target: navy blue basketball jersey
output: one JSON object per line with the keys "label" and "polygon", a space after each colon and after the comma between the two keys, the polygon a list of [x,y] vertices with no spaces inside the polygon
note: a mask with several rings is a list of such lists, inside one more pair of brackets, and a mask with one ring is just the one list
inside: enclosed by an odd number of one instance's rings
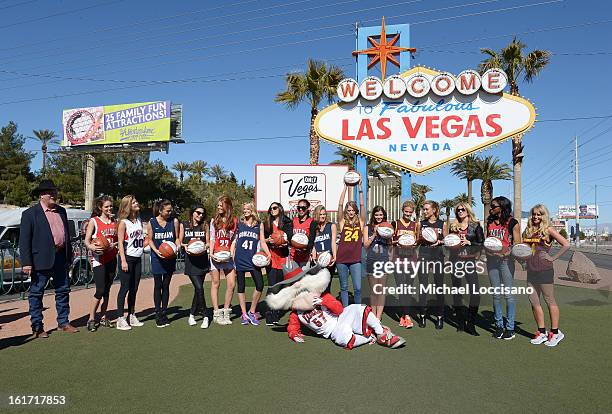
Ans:
{"label": "navy blue basketball jersey", "polygon": [[[318,225],[315,231],[315,236],[314,243],[315,249],[318,253],[322,252],[327,251],[331,252],[332,244],[331,246],[332,240],[332,224],[328,222],[325,225],[322,231],[319,230]],[[333,242],[335,243],[335,239]]]}
{"label": "navy blue basketball jersey", "polygon": [[240,271],[249,271],[254,269],[255,267],[252,262],[252,257],[257,251],[259,244],[260,228],[260,224],[256,224],[252,228],[245,223],[239,222],[237,226],[235,246],[235,256],[234,258],[236,269]]}

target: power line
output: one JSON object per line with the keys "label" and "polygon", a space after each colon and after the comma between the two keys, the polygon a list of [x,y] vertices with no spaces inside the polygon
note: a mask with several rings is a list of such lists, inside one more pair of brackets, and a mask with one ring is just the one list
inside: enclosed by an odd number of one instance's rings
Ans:
{"label": "power line", "polygon": [[597,134],[586,141],[579,145],[579,147],[582,147],[587,144],[600,137],[604,135],[611,130],[612,130],[612,126],[608,128]]}
{"label": "power line", "polygon": [[79,12],[102,6],[106,6],[124,1],[125,0],[114,0],[112,1],[104,2],[97,4],[78,9],[74,9],[56,13],[49,15],[35,18],[23,21],[17,22],[2,26],[0,26],[0,29],[4,29],[17,26],[24,24],[40,21],[55,17]]}
{"label": "power line", "polygon": [[0,8],[0,10],[5,10],[7,9],[16,7],[31,3],[38,1],[40,0],[30,0],[24,2],[11,5],[3,7]]}

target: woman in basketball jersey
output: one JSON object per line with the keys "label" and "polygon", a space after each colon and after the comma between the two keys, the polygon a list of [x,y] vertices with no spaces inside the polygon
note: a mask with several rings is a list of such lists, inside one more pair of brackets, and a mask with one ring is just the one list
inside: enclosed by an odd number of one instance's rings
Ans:
{"label": "woman in basketball jersey", "polygon": [[464,273],[463,277],[457,277],[455,274],[451,275],[452,284],[456,287],[461,287],[463,278],[465,279],[466,287],[470,293],[469,306],[467,309],[463,304],[463,299],[460,293],[453,296],[455,312],[457,319],[457,331],[464,331],[473,336],[480,336],[475,328],[475,320],[480,302],[480,295],[476,293],[479,289],[479,280],[476,265],[476,258],[484,241],[484,232],[473,211],[469,204],[461,202],[456,205],[454,210],[455,218],[450,227],[449,231],[459,236],[461,240],[461,247],[458,249],[451,249],[449,257],[450,261],[456,264],[460,262]]}
{"label": "woman in basketball jersey", "polygon": [[[414,202],[410,200],[406,200],[402,206],[402,217],[392,223],[394,228],[394,232],[392,240],[392,261],[398,259],[402,261],[417,262],[417,252],[416,245],[409,247],[400,246],[398,243],[400,237],[407,234],[411,234],[414,237],[415,243],[418,239],[419,229],[419,225],[414,221],[413,216],[416,208]],[[408,303],[410,298],[406,295],[400,295],[399,299],[400,305],[400,313],[399,326],[409,329],[413,327],[413,322],[409,314],[409,308]],[[395,272],[396,287],[405,284],[410,286],[412,279],[410,278],[416,276],[406,273]]]}
{"label": "woman in basketball jersey", "polygon": [[[510,255],[511,245],[521,242],[520,224],[512,216],[512,206],[510,200],[505,197],[496,197],[491,200],[489,215],[487,219],[486,237],[496,237],[502,241],[503,249],[500,253],[487,252],[487,268],[490,281],[492,287],[501,287],[512,288],[515,268],[514,260]],[[512,340],[515,336],[514,329],[516,306],[514,295],[508,293],[504,294],[507,312],[506,319],[506,324],[504,328],[503,310],[501,298],[501,293],[493,294],[494,315],[496,328],[493,336],[498,339]]]}
{"label": "woman in basketball jersey", "polygon": [[379,320],[382,316],[384,308],[384,295],[380,294],[375,294],[374,291],[379,291],[379,285],[385,286],[385,277],[374,277],[374,267],[376,262],[382,262],[387,263],[390,259],[390,252],[391,240],[380,237],[377,232],[378,225],[387,221],[387,214],[385,210],[382,206],[375,206],[372,210],[369,223],[367,227],[367,237],[364,241],[364,245],[366,249],[366,271],[371,290],[371,306],[375,315]]}
{"label": "woman in basketball jersey", "polygon": [[[272,242],[272,234],[281,231],[285,233],[289,241],[293,234],[292,223],[291,219],[284,214],[283,206],[280,203],[274,202],[269,206],[268,212],[268,216],[263,226],[260,226],[260,239],[267,243],[271,257],[271,263],[266,269],[268,281],[268,288],[283,280],[283,274],[282,267],[289,256],[289,252],[288,243],[286,242],[280,246],[275,246]],[[279,323],[280,316],[280,311],[268,310],[266,313],[266,325],[271,326]]]}
{"label": "woman in basketball jersey", "polygon": [[349,280],[349,272],[352,280],[354,295],[354,304],[361,304],[361,289],[362,267],[361,261],[362,253],[364,226],[366,222],[366,215],[364,207],[364,197],[361,182],[358,183],[360,204],[359,209],[354,201],[348,201],[343,205],[348,188],[346,184],[339,199],[338,212],[343,212],[339,219],[338,225],[340,230],[340,239],[337,247],[336,264],[340,285],[340,294],[343,307],[349,306],[348,284]]}
{"label": "woman in basketball jersey", "polygon": [[[419,282],[420,286],[424,287],[428,284],[430,269],[433,274],[434,284],[439,287],[444,285],[444,252],[442,248],[443,240],[447,234],[448,230],[445,222],[439,219],[440,210],[437,202],[430,200],[426,200],[423,205],[423,212],[424,218],[420,223],[420,227],[421,231],[426,228],[432,228],[435,232],[437,236],[437,241],[433,243],[428,242],[421,237],[419,241],[420,246],[419,253],[422,259],[422,264],[425,268],[419,272]],[[435,329],[443,329],[444,309],[444,294],[437,294],[434,308],[431,313],[435,316]],[[424,328],[426,325],[426,316],[425,309],[427,305],[427,294],[423,292],[419,292],[419,313],[417,316],[417,320],[419,327]]]}
{"label": "woman in basketball jersey", "polygon": [[316,224],[314,228],[312,255],[312,259],[316,261],[319,255],[324,252],[329,252],[332,257],[328,268],[333,276],[333,268],[336,260],[337,248],[336,240],[337,234],[336,225],[328,221],[326,209],[323,205],[318,205],[313,212],[314,219],[316,220]]}
{"label": "woman in basketball jersey", "polygon": [[[194,288],[194,295],[192,301],[188,323],[191,326],[196,325],[196,316],[202,315],[202,319],[201,328],[206,329],[209,325],[209,318],[206,311],[206,304],[203,285],[204,279],[210,268],[210,261],[206,249],[202,255],[189,255],[186,250],[185,259],[185,268],[184,272],[190,279]],[[207,222],[206,210],[203,205],[197,204],[190,209],[189,216],[189,220],[181,224],[181,228],[180,232],[182,247],[186,249],[189,242],[193,240],[199,240],[205,243],[207,250],[210,243],[209,228]]]}
{"label": "woman in basketball jersey", "polygon": [[[309,215],[310,202],[306,199],[302,199],[298,201],[297,208],[297,215],[293,219],[293,234],[300,233],[305,234],[310,240],[311,228],[314,228],[313,223],[313,219]],[[309,262],[310,256],[310,252],[308,248],[298,249],[292,246],[290,254],[292,260],[296,262],[300,267],[304,266]]]}
{"label": "woman in basketball jersey", "polygon": [[[533,254],[527,260],[527,284],[535,290],[529,297],[535,321],[538,329],[530,343],[536,345],[544,343],[548,346],[554,347],[564,338],[564,334],[559,329],[559,309],[554,296],[554,271],[553,262],[565,253],[569,247],[569,242],[552,227],[548,210],[544,205],[538,204],[531,208],[528,224],[523,234],[523,243],[531,245]],[[551,331],[546,333],[544,312],[540,302],[540,296],[543,296],[548,308],[551,322]],[[552,241],[556,241],[561,245],[561,249],[553,256],[550,253]]]}
{"label": "woman in basketball jersey", "polygon": [[[256,308],[263,290],[263,278],[261,269],[255,266],[252,260],[253,256],[260,248],[269,256],[271,255],[265,242],[260,243],[261,238],[260,221],[253,203],[245,203],[243,206],[243,213],[237,227],[236,236],[232,244],[232,255],[235,261],[237,277],[238,295],[241,311],[241,324],[246,325],[251,324],[257,326],[259,322],[256,316]],[[245,277],[247,272],[250,274],[255,286],[249,311],[246,310]]]}
{"label": "woman in basketball jersey", "polygon": [[[94,253],[91,258],[91,266],[93,270],[94,279],[96,288],[90,310],[89,319],[87,323],[87,329],[92,332],[97,331],[98,324],[95,319],[96,312],[102,300],[100,325],[108,327],[113,327],[107,315],[110,288],[116,274],[117,261],[116,257],[117,253],[116,244],[117,246],[116,224],[112,217],[113,204],[111,196],[100,196],[94,202],[94,208],[92,212],[92,218],[89,222],[87,227],[85,239],[85,246]],[[111,247],[105,251],[95,241],[104,238],[106,239]]]}
{"label": "woman in basketball jersey", "polygon": [[[135,308],[136,296],[140,281],[142,265],[141,262],[143,253],[144,241],[144,234],[142,224],[139,217],[140,209],[139,203],[133,195],[126,195],[121,201],[118,214],[118,229],[117,229],[119,244],[120,268],[119,272],[120,284],[119,292],[117,298],[117,311],[118,315],[117,324],[117,329],[122,330],[129,330],[133,327],[138,327],[144,324],[138,320],[135,314]],[[127,294],[128,310],[127,319],[124,315],[124,307]]]}
{"label": "woman in basketball jersey", "polygon": [[170,324],[167,314],[167,309],[169,298],[169,287],[173,273],[176,269],[176,257],[169,259],[163,257],[158,249],[164,241],[174,242],[176,246],[180,246],[179,233],[180,228],[178,218],[172,218],[173,209],[172,204],[169,200],[161,200],[154,205],[153,212],[153,216],[147,224],[147,234],[150,235],[149,244],[151,251],[151,267],[154,279],[154,300],[156,315],[156,326],[160,328],[166,327]]}
{"label": "woman in basketball jersey", "polygon": [[[233,210],[233,206],[231,198],[227,196],[222,196],[218,198],[216,216],[211,220],[210,227],[210,242],[213,247],[213,253],[210,260],[212,281],[211,288],[211,296],[213,307],[213,322],[222,325],[228,325],[232,324],[230,317],[231,315],[231,305],[236,279],[234,259],[230,258],[227,262],[219,262],[214,259],[214,254],[221,250],[231,251],[231,245],[234,239],[237,226],[237,219],[234,215]],[[221,272],[225,275],[226,283],[226,287],[224,299],[224,309],[219,309],[218,295],[220,284]]]}

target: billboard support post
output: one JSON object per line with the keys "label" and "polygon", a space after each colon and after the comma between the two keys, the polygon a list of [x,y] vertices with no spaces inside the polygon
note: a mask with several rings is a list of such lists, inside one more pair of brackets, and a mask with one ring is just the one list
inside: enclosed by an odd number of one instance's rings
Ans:
{"label": "billboard support post", "polygon": [[85,155],[85,189],[84,193],[85,201],[85,210],[90,211],[93,209],[94,190],[95,176],[95,156],[89,153]]}

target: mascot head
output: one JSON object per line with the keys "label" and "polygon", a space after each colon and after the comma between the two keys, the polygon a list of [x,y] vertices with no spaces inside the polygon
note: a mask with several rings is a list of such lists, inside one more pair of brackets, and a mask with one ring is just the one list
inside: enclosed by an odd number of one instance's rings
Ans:
{"label": "mascot head", "polygon": [[323,293],[329,284],[331,276],[328,270],[319,266],[299,268],[296,263],[292,261],[283,266],[283,271],[286,277],[290,278],[278,283],[272,287],[272,291],[278,292],[267,296],[266,301],[270,308],[276,310],[293,310],[308,311],[313,309],[313,301],[314,297],[319,296]]}

